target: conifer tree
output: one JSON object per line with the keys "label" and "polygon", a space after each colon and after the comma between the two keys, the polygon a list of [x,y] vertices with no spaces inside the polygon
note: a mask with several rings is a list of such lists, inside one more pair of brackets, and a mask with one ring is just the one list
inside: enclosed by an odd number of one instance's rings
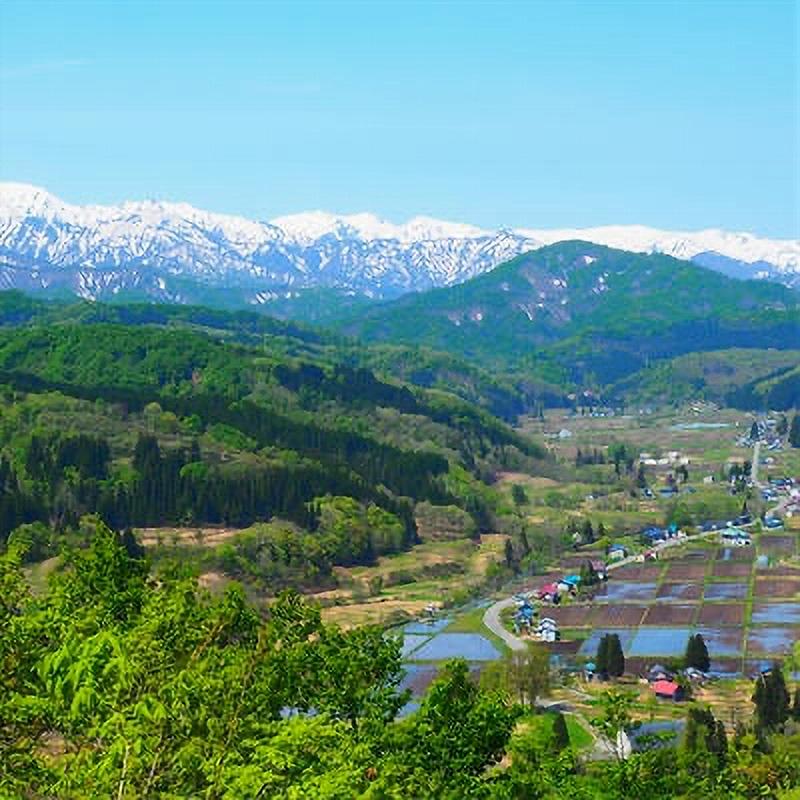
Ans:
{"label": "conifer tree", "polygon": [[618,634],[610,634],[608,637],[608,674],[612,677],[620,677],[624,674],[625,668],[625,659],[620,640]]}
{"label": "conifer tree", "polygon": [[705,672],[709,671],[710,665],[710,660],[706,644],[701,634],[697,634],[689,637],[687,644],[685,655],[685,663],[686,667],[690,667]]}
{"label": "conifer tree", "polygon": [[603,635],[600,640],[598,646],[595,661],[596,670],[598,675],[608,675],[608,669],[609,635]]}
{"label": "conifer tree", "polygon": [[565,718],[560,711],[556,713],[553,723],[552,734],[552,742],[553,748],[556,752],[560,752],[566,749],[570,746],[570,740]]}
{"label": "conifer tree", "polygon": [[757,726],[761,731],[773,730],[781,726],[789,717],[789,693],[786,687],[784,677],[779,664],[775,663],[772,668],[760,674],[756,680],[755,688],[752,699],[756,707]]}
{"label": "conifer tree", "polygon": [[795,413],[791,425],[788,439],[792,447],[796,448],[800,448],[800,414]]}

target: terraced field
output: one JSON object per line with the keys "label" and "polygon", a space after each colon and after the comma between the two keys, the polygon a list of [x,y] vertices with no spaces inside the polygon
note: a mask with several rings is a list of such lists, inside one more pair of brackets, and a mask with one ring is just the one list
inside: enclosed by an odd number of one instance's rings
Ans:
{"label": "terraced field", "polygon": [[[582,640],[577,654],[592,659],[602,634],[618,633],[631,671],[637,671],[659,658],[682,656],[689,635],[700,632],[707,642],[714,672],[747,674],[767,660],[783,657],[800,638],[800,565],[797,534],[774,536],[757,534],[754,547],[727,547],[709,542],[704,545],[692,545],[656,564],[632,565],[616,570],[607,584],[601,585],[591,601],[548,608],[546,614],[554,618],[571,638]],[[768,565],[758,556],[770,556]]]}

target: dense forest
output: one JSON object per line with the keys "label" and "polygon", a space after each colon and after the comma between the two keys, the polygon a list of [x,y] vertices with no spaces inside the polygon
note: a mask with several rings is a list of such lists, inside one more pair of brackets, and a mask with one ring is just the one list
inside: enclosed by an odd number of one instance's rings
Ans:
{"label": "dense forest", "polygon": [[310,351],[288,356],[283,335],[264,334],[259,342],[224,339],[196,327],[65,321],[12,327],[0,332],[0,544],[10,537],[29,543],[29,558],[53,555],[86,513],[96,513],[117,531],[143,527],[224,525],[239,529],[261,523],[256,551],[245,541],[219,554],[219,566],[230,575],[255,577],[268,593],[285,585],[325,587],[335,567],[371,563],[380,556],[406,549],[418,541],[414,512],[416,504],[460,508],[471,516],[477,533],[493,528],[492,495],[485,490],[497,469],[542,464],[543,450],[487,412],[450,394],[383,380],[365,367],[318,358]]}

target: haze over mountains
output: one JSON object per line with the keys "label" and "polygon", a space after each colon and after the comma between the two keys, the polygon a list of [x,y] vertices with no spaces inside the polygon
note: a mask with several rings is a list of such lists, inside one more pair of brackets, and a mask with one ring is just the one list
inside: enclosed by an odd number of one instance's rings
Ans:
{"label": "haze over mountains", "polygon": [[800,240],[768,240],[748,234],[710,230],[688,233],[661,231],[640,226],[616,226],[586,229],[540,230],[533,228],[485,230],[471,225],[418,217],[398,226],[369,214],[341,216],[320,212],[291,215],[264,222],[202,211],[186,204],[146,201],[110,206],[78,206],[68,204],[46,191],[26,184],[0,183],[0,287],[52,295],[75,294],[88,299],[133,298],[232,306],[263,305],[295,296],[307,289],[332,289],[367,298],[390,299],[406,293],[460,284],[520,254],[560,241],[579,239],[640,253],[662,253],[693,261],[736,278],[763,278],[800,288]]}

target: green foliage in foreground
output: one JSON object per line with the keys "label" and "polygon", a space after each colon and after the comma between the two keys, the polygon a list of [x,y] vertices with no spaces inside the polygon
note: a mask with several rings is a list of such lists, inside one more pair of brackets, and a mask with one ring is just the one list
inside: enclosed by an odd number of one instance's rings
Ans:
{"label": "green foliage in foreground", "polygon": [[[81,522],[90,545],[67,553],[45,596],[31,597],[23,580],[19,555],[13,549],[0,559],[0,797],[45,798],[444,798],[526,799],[531,798],[789,798],[787,791],[800,782],[800,736],[740,733],[731,747],[710,713],[695,714],[687,746],[638,754],[627,760],[579,762],[555,724],[513,734],[521,709],[504,691],[478,687],[463,660],[446,664],[416,713],[401,719],[397,715],[407,698],[399,689],[402,673],[399,641],[372,627],[346,631],[321,622],[318,610],[288,592],[273,604],[265,618],[256,613],[236,587],[214,600],[176,567],[154,577],[134,540],[114,534],[94,516]],[[600,729],[610,737],[629,719],[625,708],[610,698]]]}

